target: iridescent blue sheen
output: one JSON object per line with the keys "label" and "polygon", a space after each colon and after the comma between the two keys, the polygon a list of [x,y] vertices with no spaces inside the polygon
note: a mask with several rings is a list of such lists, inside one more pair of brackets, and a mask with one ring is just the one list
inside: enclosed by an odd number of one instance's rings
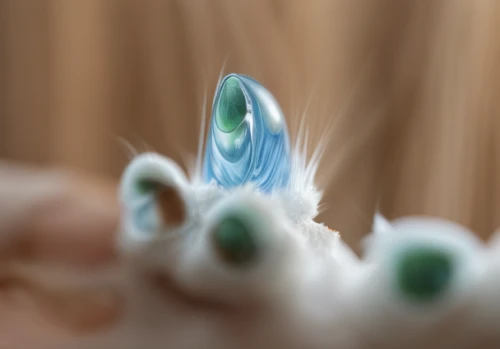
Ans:
{"label": "iridescent blue sheen", "polygon": [[[203,173],[205,182],[213,181],[226,188],[236,187],[248,182],[254,182],[263,192],[269,192],[274,189],[281,188],[288,184],[290,176],[290,142],[285,118],[279,105],[271,93],[259,83],[253,79],[244,75],[230,74],[223,79],[217,89],[212,112],[212,116],[206,146]],[[246,115],[245,108],[241,103],[246,103]]]}

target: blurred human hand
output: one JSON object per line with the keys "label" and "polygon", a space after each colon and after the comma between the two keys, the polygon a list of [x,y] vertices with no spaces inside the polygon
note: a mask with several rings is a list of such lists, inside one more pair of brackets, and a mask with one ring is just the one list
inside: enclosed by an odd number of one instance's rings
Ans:
{"label": "blurred human hand", "polygon": [[[43,347],[73,335],[71,330],[52,321],[42,309],[32,291],[38,287],[26,287],[36,282],[26,275],[18,275],[10,269],[12,265],[38,266],[45,265],[71,267],[76,271],[85,272],[110,263],[114,260],[114,237],[117,226],[119,211],[116,195],[116,184],[112,181],[78,174],[62,169],[42,169],[4,162],[0,162],[0,348],[14,349],[19,348]],[[69,306],[62,301],[59,306],[65,309]],[[74,303],[86,302],[75,298]],[[92,311],[86,304],[79,305]],[[96,317],[91,321],[100,321]]]}

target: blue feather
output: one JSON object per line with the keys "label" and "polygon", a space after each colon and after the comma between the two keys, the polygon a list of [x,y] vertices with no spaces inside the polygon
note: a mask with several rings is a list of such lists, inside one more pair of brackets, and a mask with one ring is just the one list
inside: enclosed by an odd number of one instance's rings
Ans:
{"label": "blue feather", "polygon": [[213,180],[222,187],[231,188],[250,182],[254,183],[260,190],[267,192],[286,186],[289,182],[291,169],[289,136],[285,118],[279,105],[271,93],[258,82],[247,76],[235,74],[228,74],[221,82],[217,89],[212,110],[212,114],[205,152],[203,173],[205,182],[209,182]]}

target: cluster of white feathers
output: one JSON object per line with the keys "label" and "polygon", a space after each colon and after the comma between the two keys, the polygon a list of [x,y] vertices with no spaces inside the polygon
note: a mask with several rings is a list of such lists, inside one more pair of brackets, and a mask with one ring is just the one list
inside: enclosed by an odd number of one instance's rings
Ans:
{"label": "cluster of white feathers", "polygon": [[[135,157],[125,171],[121,182],[122,224],[119,245],[129,269],[123,285],[127,293],[125,315],[122,320],[98,336],[101,348],[242,349],[319,349],[458,348],[500,348],[500,240],[495,238],[486,244],[478,240],[472,232],[461,226],[441,219],[424,217],[409,217],[389,222],[379,215],[374,218],[373,231],[366,240],[362,259],[353,253],[337,232],[314,220],[320,196],[309,188],[261,193],[250,185],[230,190],[188,179],[179,166],[169,159],[154,153],[147,153]],[[433,298],[416,301],[407,295],[398,282],[398,268],[403,256],[415,246],[442,253],[450,258],[445,282]],[[260,249],[257,260],[243,269],[229,264],[215,250],[211,233],[227,212],[243,214],[257,232]],[[155,193],[140,190],[138,182],[148,180],[175,190],[182,202],[184,215],[181,223],[171,225],[162,220],[158,204],[150,206],[149,211],[138,214]]]}

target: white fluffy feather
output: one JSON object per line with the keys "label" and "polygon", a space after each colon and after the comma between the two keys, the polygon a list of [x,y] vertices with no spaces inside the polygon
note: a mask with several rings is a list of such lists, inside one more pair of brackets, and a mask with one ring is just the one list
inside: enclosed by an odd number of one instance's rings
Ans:
{"label": "white fluffy feather", "polygon": [[[500,319],[500,289],[495,281],[500,275],[499,243],[496,239],[488,246],[477,240],[472,232],[456,224],[440,219],[425,217],[410,217],[390,222],[380,215],[375,215],[373,233],[367,244],[364,257],[360,260],[342,241],[339,234],[314,220],[320,196],[311,183],[268,195],[259,192],[251,185],[229,190],[194,180],[189,181],[175,163],[156,154],[144,154],[135,158],[124,173],[121,190],[121,198],[124,211],[120,243],[128,272],[123,279],[127,305],[125,317],[110,331],[89,339],[88,345],[104,342],[110,348],[234,349],[274,348],[309,349],[471,348],[485,338],[500,340],[496,330]],[[417,304],[410,302],[395,284],[395,269],[406,250],[415,246],[437,249],[453,256],[453,273],[447,289],[431,302]],[[211,228],[216,225],[220,216],[233,209],[252,213],[262,235],[263,254],[251,269],[239,270],[229,267],[218,257],[210,240]],[[175,188],[187,207],[186,220],[179,226],[154,233],[142,231],[132,216],[142,195],[134,189],[138,179],[153,179]],[[164,275],[168,287],[155,285],[153,276]]]}

